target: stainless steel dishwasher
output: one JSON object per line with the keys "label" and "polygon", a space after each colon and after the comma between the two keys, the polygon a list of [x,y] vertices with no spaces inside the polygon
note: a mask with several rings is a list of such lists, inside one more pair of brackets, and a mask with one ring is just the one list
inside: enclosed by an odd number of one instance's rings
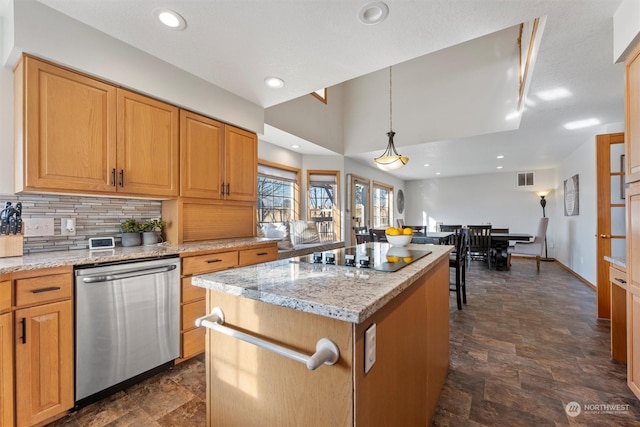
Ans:
{"label": "stainless steel dishwasher", "polygon": [[161,259],[78,267],[75,272],[76,284],[76,406],[80,407],[122,388],[128,380],[173,364],[173,360],[179,356],[180,326],[180,260],[174,257]]}

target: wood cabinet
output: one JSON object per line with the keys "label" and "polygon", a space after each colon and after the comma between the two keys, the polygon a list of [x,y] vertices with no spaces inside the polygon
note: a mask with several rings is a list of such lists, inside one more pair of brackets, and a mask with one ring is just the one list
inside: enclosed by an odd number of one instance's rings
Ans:
{"label": "wood cabinet", "polygon": [[11,283],[8,278],[0,277],[0,427],[13,427],[14,410],[13,407],[14,403],[13,398],[14,394],[13,381],[13,331],[11,309]]}
{"label": "wood cabinet", "polygon": [[[339,347],[340,355],[338,363],[311,371],[303,364],[267,350],[215,331],[207,332],[207,385],[208,425],[315,425],[338,426],[427,426],[433,418],[441,388],[446,378],[449,362],[449,263],[444,259],[363,323],[355,324],[212,290],[207,290],[207,311],[219,306],[225,314],[225,325],[306,354],[314,354],[317,340],[327,337]],[[364,373],[364,333],[374,322],[376,326],[376,362],[368,373]]]}
{"label": "wood cabinet", "polygon": [[16,192],[52,192],[135,195],[165,197],[176,197],[179,192],[179,142],[178,133],[179,119],[177,107],[131,92],[67,69],[24,55],[14,72],[16,145],[15,180]]}
{"label": "wood cabinet", "polygon": [[616,265],[611,265],[609,270],[610,292],[611,335],[611,359],[626,363],[627,357],[627,290],[626,271]]}
{"label": "wood cabinet", "polygon": [[640,400],[640,183],[634,183],[627,190],[626,196],[627,210],[627,310],[627,380],[630,388]]}
{"label": "wood cabinet", "polygon": [[41,270],[25,271],[12,274],[15,298],[14,311],[15,380],[20,386],[15,389],[16,427],[29,426],[45,422],[63,414],[74,406],[74,374],[73,313],[72,290],[73,277],[71,267],[63,267]]}
{"label": "wood cabinet", "polygon": [[191,285],[192,276],[220,271],[231,268],[277,260],[277,243],[268,243],[246,248],[204,253],[182,257],[181,290],[181,358],[186,359],[202,353],[205,349],[205,328],[195,328],[195,320],[199,317],[204,316],[206,312],[205,289]]}
{"label": "wood cabinet", "polygon": [[626,177],[627,182],[633,182],[640,181],[640,45],[638,45],[625,61],[625,82],[626,86],[625,101],[626,127],[625,131],[627,164]]}
{"label": "wood cabinet", "polygon": [[257,193],[257,138],[256,134],[228,125],[225,125],[225,166],[224,171],[225,179],[225,199],[229,200],[248,201],[256,202]]}

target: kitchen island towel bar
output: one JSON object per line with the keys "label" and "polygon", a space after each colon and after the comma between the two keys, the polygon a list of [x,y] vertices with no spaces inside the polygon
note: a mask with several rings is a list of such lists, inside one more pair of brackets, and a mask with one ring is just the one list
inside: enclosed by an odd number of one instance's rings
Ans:
{"label": "kitchen island towel bar", "polygon": [[216,331],[231,337],[239,339],[288,358],[305,364],[309,370],[314,370],[324,364],[331,365],[335,364],[339,358],[339,350],[336,344],[327,338],[321,338],[316,344],[316,351],[313,355],[309,356],[249,334],[238,331],[228,326],[224,326],[224,313],[219,307],[215,307],[209,315],[198,318],[195,322],[197,327],[205,327]]}

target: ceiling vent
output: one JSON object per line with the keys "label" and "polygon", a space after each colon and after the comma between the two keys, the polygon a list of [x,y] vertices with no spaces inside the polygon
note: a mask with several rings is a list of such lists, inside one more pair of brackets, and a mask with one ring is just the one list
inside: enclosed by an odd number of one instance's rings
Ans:
{"label": "ceiling vent", "polygon": [[532,187],[534,184],[534,172],[519,172],[521,173],[517,173],[517,186],[518,188],[523,187]]}

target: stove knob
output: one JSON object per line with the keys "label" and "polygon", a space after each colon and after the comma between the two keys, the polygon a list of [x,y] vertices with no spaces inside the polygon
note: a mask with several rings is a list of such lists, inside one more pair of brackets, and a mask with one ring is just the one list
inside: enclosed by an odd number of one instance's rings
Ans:
{"label": "stove knob", "polygon": [[368,256],[365,256],[359,259],[359,266],[362,268],[369,268],[370,266],[370,260]]}
{"label": "stove knob", "polygon": [[355,266],[355,256],[353,255],[345,255],[345,265],[347,266],[351,266],[351,267]]}
{"label": "stove knob", "polygon": [[322,263],[322,253],[320,252],[314,252],[312,256],[313,263]]}
{"label": "stove knob", "polygon": [[335,254],[333,253],[326,253],[324,259],[326,264],[335,264]]}

